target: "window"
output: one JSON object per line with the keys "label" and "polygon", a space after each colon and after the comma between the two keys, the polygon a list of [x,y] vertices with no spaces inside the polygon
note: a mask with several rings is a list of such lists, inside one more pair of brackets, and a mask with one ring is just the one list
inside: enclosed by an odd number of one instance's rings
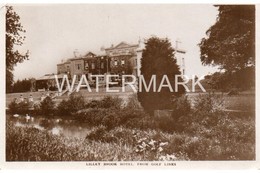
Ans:
{"label": "window", "polygon": [[104,62],[101,62],[101,69],[104,69]]}
{"label": "window", "polygon": [[125,64],[125,60],[123,58],[121,61],[121,65],[124,65]]}
{"label": "window", "polygon": [[85,69],[87,70],[89,67],[88,62],[85,62]]}
{"label": "window", "polygon": [[91,67],[93,69],[95,69],[95,64],[96,63],[92,62]]}
{"label": "window", "polygon": [[81,64],[76,64],[76,69],[79,70],[81,69]]}
{"label": "window", "polygon": [[117,60],[115,60],[114,63],[115,66],[119,65],[118,64]]}

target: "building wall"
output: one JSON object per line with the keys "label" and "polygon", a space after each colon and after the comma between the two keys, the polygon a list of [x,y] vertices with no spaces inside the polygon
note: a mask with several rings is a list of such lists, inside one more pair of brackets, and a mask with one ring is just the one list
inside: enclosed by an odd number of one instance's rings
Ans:
{"label": "building wall", "polygon": [[110,64],[110,58],[106,56],[90,56],[92,57],[86,56],[81,56],[83,57],[72,58],[70,59],[66,62],[61,64],[57,64],[57,74],[68,74],[69,76],[69,78],[73,78],[74,75],[77,75],[76,82],[79,82],[81,75],[86,75],[89,80],[93,80],[92,79],[90,76],[90,75],[99,74],[103,74],[108,73],[111,71]]}
{"label": "building wall", "polygon": [[186,71],[185,73],[185,56],[186,52],[184,51],[177,51],[176,50],[175,55],[177,62],[178,66],[179,64],[180,71],[182,76],[185,75]]}
{"label": "building wall", "polygon": [[118,75],[125,74],[134,74],[134,65],[133,60],[135,56],[136,58],[136,51],[138,47],[138,45],[136,44],[131,45],[124,42],[120,42],[116,47],[112,46],[109,48],[105,49],[107,56],[111,57],[111,61],[110,65],[111,69],[111,73],[116,74],[120,74]]}
{"label": "building wall", "polygon": [[[124,42],[119,43],[116,47],[112,46],[109,48],[105,49],[106,55],[102,56],[97,56],[90,52],[84,56],[70,59],[64,63],[57,64],[57,74],[70,74],[71,78],[74,75],[80,76],[84,73],[88,77],[92,74],[111,74],[109,73],[116,74],[132,74],[138,77],[141,75],[141,67],[142,51],[144,48],[144,44],[140,42],[137,44],[128,44]],[[176,60],[180,68],[181,74],[184,75],[185,73],[185,50],[177,50],[175,53]],[[78,78],[77,82],[80,79]]]}

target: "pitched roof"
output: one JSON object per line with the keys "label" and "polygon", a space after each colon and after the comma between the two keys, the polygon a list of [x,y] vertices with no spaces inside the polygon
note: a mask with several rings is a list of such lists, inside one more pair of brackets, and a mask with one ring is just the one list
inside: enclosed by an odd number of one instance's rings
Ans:
{"label": "pitched roof", "polygon": [[89,51],[89,52],[85,54],[85,57],[92,57],[97,56],[95,54]]}
{"label": "pitched roof", "polygon": [[45,75],[38,78],[35,80],[46,80],[55,79],[55,75],[56,75],[58,79],[63,78],[63,74],[45,74]]}
{"label": "pitched roof", "polygon": [[136,47],[139,45],[137,44],[129,44],[123,41],[121,42],[117,45],[115,46],[116,47],[112,46],[104,50],[113,49],[118,49],[130,47]]}

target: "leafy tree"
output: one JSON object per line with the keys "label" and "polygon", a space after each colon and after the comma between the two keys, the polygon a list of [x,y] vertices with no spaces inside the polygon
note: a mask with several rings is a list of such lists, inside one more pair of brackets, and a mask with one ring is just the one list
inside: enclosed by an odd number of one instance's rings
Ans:
{"label": "leafy tree", "polygon": [[12,90],[12,92],[17,92],[15,93],[20,92],[26,92],[31,91],[32,87],[33,80],[34,81],[36,80],[33,78],[26,79],[26,78],[22,80],[17,80],[17,81],[13,83]]}
{"label": "leafy tree", "polygon": [[219,13],[216,23],[212,26],[209,29],[206,33],[207,37],[202,39],[200,44],[199,44],[201,52],[201,60],[203,64],[208,65],[218,65],[222,68],[229,71],[238,70],[246,67],[255,64],[255,6],[251,5],[217,5]]}
{"label": "leafy tree", "polygon": [[18,46],[22,46],[26,36],[22,36],[21,33],[25,33],[26,32],[20,22],[20,18],[18,14],[14,11],[12,6],[6,6],[6,92],[11,92],[12,88],[13,80],[13,73],[14,67],[17,63],[21,63],[25,60],[27,60],[29,56],[28,50],[25,54],[21,54],[16,48]]}
{"label": "leafy tree", "polygon": [[[175,75],[180,74],[179,68],[177,64],[176,65],[176,60],[174,56],[174,50],[171,46],[171,44],[168,39],[162,39],[155,37],[151,37],[153,38],[148,39],[145,44],[145,48],[143,51],[141,62],[141,72],[147,85],[148,85],[153,74],[156,76],[156,91],[153,91],[151,88],[148,92],[143,89],[138,94],[138,99],[146,112],[153,116],[154,110],[165,109],[172,109],[172,102],[174,97],[179,96],[184,92],[184,88],[179,87],[179,92],[171,92],[167,87],[162,89],[160,92],[157,92],[162,79],[164,75],[167,75],[172,86],[174,87],[175,81]],[[141,87],[144,88],[144,86]]]}
{"label": "leafy tree", "polygon": [[[254,71],[255,65],[255,5],[216,5],[219,12],[216,23],[208,29],[206,33],[207,37],[203,38],[199,44],[201,52],[201,61],[203,65],[209,65],[218,66],[226,72],[225,77],[229,77],[228,80],[233,81],[232,86],[244,87],[242,81],[246,81],[247,79],[251,79],[250,84],[254,85],[254,74],[249,71]],[[233,79],[238,79],[241,81],[239,83]]]}

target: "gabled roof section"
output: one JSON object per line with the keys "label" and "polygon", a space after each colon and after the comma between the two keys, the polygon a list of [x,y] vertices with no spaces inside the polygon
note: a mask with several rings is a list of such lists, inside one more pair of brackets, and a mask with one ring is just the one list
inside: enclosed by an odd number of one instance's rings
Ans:
{"label": "gabled roof section", "polygon": [[133,46],[125,42],[122,42],[120,43],[116,46],[114,47],[117,48],[123,48]]}
{"label": "gabled roof section", "polygon": [[93,54],[95,53],[89,52],[84,56],[87,57],[95,57],[97,55]]}
{"label": "gabled roof section", "polygon": [[138,44],[129,44],[123,41],[121,42],[117,45],[116,46],[112,46],[104,50],[118,49],[132,47],[138,47]]}

